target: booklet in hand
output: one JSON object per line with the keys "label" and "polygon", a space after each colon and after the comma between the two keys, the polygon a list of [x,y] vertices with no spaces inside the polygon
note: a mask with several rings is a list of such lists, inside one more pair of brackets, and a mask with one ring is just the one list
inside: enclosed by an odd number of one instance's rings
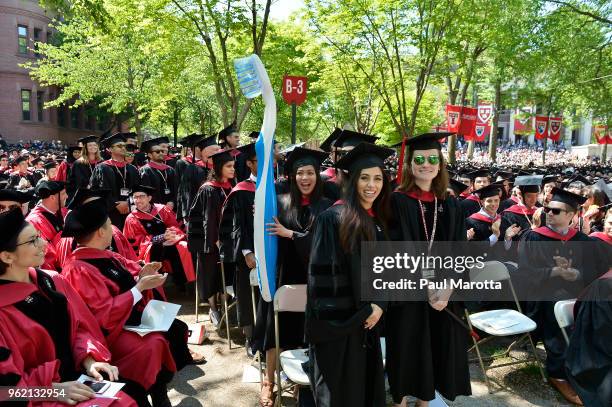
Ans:
{"label": "booklet in hand", "polygon": [[167,302],[155,300],[150,300],[146,306],[143,312],[140,326],[125,326],[124,329],[130,331],[135,332],[141,335],[145,335],[152,332],[167,332],[176,317],[181,306],[180,305]]}

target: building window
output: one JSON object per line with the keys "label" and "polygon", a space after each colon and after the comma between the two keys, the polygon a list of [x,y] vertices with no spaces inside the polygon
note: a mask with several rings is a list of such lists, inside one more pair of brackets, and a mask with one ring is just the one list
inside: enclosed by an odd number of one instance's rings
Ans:
{"label": "building window", "polygon": [[31,108],[30,104],[31,92],[30,90],[21,90],[21,94],[22,114],[22,120],[27,120],[27,121],[31,120]]}
{"label": "building window", "polygon": [[41,55],[37,52],[38,50],[38,42],[42,42],[43,41],[42,34],[43,34],[42,29],[38,28],[34,28],[33,37],[34,42],[35,56],[38,57]]}
{"label": "building window", "polygon": [[28,50],[27,51],[28,34],[28,30],[27,26],[19,25],[18,26],[18,52],[21,54],[27,54]]}
{"label": "building window", "polygon": [[71,110],[70,108],[70,113],[71,127],[74,128],[79,128],[78,121],[79,108],[73,108]]}
{"label": "building window", "polygon": [[66,107],[63,105],[62,105],[57,108],[57,122],[58,126],[62,127],[66,127],[65,113]]}
{"label": "building window", "polygon": [[37,92],[37,118],[39,122],[43,122],[44,120],[44,98],[45,92]]}

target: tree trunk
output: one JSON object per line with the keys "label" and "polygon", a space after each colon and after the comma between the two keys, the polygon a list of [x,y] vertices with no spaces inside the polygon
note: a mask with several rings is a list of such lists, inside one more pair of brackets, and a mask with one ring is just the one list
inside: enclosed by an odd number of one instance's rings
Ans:
{"label": "tree trunk", "polygon": [[173,144],[175,148],[178,142],[178,129],[180,113],[179,109],[176,106],[173,112]]}
{"label": "tree trunk", "polygon": [[501,96],[501,78],[497,78],[495,85],[494,115],[490,133],[489,138],[489,156],[492,163],[496,162],[497,135],[498,131],[499,117],[501,109],[500,110]]}

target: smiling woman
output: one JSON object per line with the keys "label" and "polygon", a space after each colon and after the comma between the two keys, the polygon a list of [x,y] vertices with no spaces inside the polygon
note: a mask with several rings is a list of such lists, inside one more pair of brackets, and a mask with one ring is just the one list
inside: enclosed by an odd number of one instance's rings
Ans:
{"label": "smiling woman", "polygon": [[[0,386],[45,387],[53,388],[56,398],[48,405],[53,406],[65,405],[59,401],[71,404],[95,398],[95,394],[89,387],[75,381],[82,372],[98,379],[102,379],[101,373],[106,374],[111,381],[118,380],[118,369],[108,363],[111,357],[103,336],[94,318],[76,292],[57,273],[44,271],[37,268],[43,263],[46,243],[32,225],[26,222],[20,210],[15,209],[0,214],[0,229],[10,231],[0,237],[0,341]],[[134,401],[120,392],[119,397],[112,405],[135,406]]]}
{"label": "smiling woman", "polygon": [[360,143],[337,162],[336,167],[349,172],[342,200],[320,215],[315,224],[308,275],[308,294],[306,316],[306,333],[310,347],[310,377],[317,406],[372,406],[377,407],[385,405],[385,390],[379,329],[379,321],[387,304],[383,302],[362,301],[360,289],[360,242],[387,240],[387,221],[390,215],[389,206],[390,191],[388,178],[384,173],[384,160],[392,154],[393,150],[366,143]]}

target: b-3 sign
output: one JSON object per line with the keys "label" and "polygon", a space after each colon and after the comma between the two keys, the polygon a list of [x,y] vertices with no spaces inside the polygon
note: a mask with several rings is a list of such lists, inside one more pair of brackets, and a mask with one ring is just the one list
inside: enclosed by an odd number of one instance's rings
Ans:
{"label": "b-3 sign", "polygon": [[292,104],[301,105],[305,101],[307,93],[307,77],[288,76],[284,76],[283,79],[282,95],[284,100],[287,104]]}

